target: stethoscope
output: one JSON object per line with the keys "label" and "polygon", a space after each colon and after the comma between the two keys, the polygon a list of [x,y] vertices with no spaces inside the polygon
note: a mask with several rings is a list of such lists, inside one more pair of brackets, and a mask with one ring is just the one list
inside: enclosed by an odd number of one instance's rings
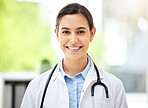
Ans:
{"label": "stethoscope", "polygon": [[[109,98],[108,87],[102,82],[101,81],[98,69],[96,65],[95,64],[94,62],[94,67],[96,71],[97,77],[97,81],[92,85],[91,90],[91,94],[93,101],[93,106],[94,104],[94,94],[95,86],[99,85],[103,86],[105,90],[107,100]],[[40,106],[40,108],[43,108],[43,105],[46,93],[48,86],[48,85],[55,70],[57,66],[57,64],[56,64],[49,76],[46,83],[43,94]]]}

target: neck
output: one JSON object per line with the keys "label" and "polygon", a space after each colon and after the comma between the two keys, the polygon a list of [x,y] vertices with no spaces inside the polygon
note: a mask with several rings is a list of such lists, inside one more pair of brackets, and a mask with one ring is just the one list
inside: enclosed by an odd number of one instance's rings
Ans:
{"label": "neck", "polygon": [[65,57],[63,61],[63,68],[65,72],[66,73],[71,76],[73,77],[74,76],[79,73],[83,71],[87,65],[88,61],[87,60],[87,56],[81,58],[80,59],[74,60],[73,60]]}

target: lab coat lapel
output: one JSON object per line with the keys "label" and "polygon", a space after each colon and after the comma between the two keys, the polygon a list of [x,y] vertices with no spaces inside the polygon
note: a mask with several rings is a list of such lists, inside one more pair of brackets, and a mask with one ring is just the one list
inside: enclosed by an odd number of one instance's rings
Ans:
{"label": "lab coat lapel", "polygon": [[[55,106],[57,106],[57,108],[61,108],[59,107],[64,108],[68,108],[69,106],[69,96],[67,86],[63,76],[62,75],[59,69],[59,64],[60,64],[59,62],[52,77],[51,81],[56,84],[54,85],[58,87],[55,88],[59,88],[54,91],[55,93],[59,93],[60,90],[60,94],[61,98],[64,98],[60,101],[63,103],[67,103],[65,104],[60,105],[60,104]],[[57,97],[59,96],[55,96],[55,98]],[[63,86],[60,85],[61,83],[62,85]],[[56,102],[54,103],[56,104]]]}
{"label": "lab coat lapel", "polygon": [[90,84],[92,82],[97,80],[97,75],[96,77],[95,69],[93,63],[91,63],[91,66],[85,79],[85,81],[83,87],[84,92]]}
{"label": "lab coat lapel", "polygon": [[[91,60],[91,66],[85,79],[84,85],[83,86],[83,90],[86,90],[87,88],[93,81],[97,81],[97,77],[95,67],[94,69],[94,64]],[[101,70],[98,68],[99,73],[101,81],[103,78],[103,76]]]}

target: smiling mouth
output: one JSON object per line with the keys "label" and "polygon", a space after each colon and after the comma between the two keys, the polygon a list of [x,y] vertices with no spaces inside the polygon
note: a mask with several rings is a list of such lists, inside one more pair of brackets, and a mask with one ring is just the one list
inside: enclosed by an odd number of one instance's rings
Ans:
{"label": "smiling mouth", "polygon": [[66,48],[68,48],[70,50],[76,50],[76,51],[82,48],[82,46],[76,47],[66,46]]}

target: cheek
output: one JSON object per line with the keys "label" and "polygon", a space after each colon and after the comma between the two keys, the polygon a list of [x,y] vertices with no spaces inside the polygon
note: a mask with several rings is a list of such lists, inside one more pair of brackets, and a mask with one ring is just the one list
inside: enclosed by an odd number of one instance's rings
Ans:
{"label": "cheek", "polygon": [[83,44],[88,45],[90,43],[90,39],[88,35],[87,37],[82,38],[81,41]]}
{"label": "cheek", "polygon": [[67,40],[67,39],[63,37],[59,37],[59,40],[60,46],[66,44]]}

